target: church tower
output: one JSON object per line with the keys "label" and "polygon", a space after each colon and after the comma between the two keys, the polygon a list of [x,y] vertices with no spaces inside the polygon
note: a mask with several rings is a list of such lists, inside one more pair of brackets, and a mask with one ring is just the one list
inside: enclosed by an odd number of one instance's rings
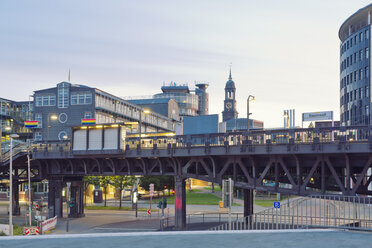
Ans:
{"label": "church tower", "polygon": [[226,83],[225,88],[225,92],[224,109],[222,113],[223,119],[223,121],[225,121],[236,118],[238,117],[238,113],[236,109],[236,98],[235,100],[236,94],[236,90],[234,81],[232,80],[231,71],[231,65],[230,68],[230,72],[228,80]]}

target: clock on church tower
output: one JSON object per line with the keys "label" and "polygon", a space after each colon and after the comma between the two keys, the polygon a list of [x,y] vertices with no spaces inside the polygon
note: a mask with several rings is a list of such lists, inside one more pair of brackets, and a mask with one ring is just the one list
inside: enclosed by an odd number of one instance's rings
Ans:
{"label": "clock on church tower", "polygon": [[230,67],[230,72],[228,80],[226,83],[225,88],[225,92],[224,109],[222,113],[223,119],[223,121],[225,121],[236,118],[238,117],[238,113],[236,109],[236,101],[235,96],[236,90],[234,81],[232,79],[231,73],[231,69]]}

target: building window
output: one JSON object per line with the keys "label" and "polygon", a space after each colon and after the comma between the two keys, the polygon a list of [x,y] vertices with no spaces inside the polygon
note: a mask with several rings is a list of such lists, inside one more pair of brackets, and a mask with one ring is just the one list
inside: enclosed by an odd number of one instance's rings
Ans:
{"label": "building window", "polygon": [[92,102],[92,94],[90,93],[72,93],[71,96],[71,105],[78,105],[91,104]]}
{"label": "building window", "polygon": [[68,107],[69,99],[69,84],[67,83],[62,83],[58,84],[58,108],[66,108]]}
{"label": "building window", "polygon": [[38,126],[36,127],[41,128],[42,128],[42,114],[40,113],[35,113],[35,121],[38,121]]}
{"label": "building window", "polygon": [[359,52],[359,61],[361,61],[363,56],[363,54],[361,53],[363,53],[361,49]]}
{"label": "building window", "polygon": [[35,132],[34,136],[34,140],[37,141],[41,141],[42,140],[42,136],[41,132]]}
{"label": "building window", "polygon": [[67,133],[66,131],[63,131],[59,132],[58,136],[59,140],[66,140],[68,138]]}
{"label": "building window", "polygon": [[42,96],[36,96],[36,105],[37,107],[46,106],[55,106],[56,102],[56,98],[55,95],[44,95]]}
{"label": "building window", "polygon": [[366,30],[365,33],[365,39],[369,39],[369,30]]}
{"label": "building window", "polygon": [[365,56],[367,60],[369,57],[369,48],[367,48],[369,47],[365,48]]}
{"label": "building window", "polygon": [[369,97],[369,86],[365,86],[365,97]]}
{"label": "building window", "polygon": [[84,119],[92,119],[93,118],[93,114],[90,112],[85,112],[84,115]]}
{"label": "building window", "polygon": [[68,117],[66,113],[63,113],[59,114],[59,122],[62,123],[66,123],[68,119]]}
{"label": "building window", "polygon": [[367,67],[365,67],[365,78],[369,78],[369,68]]}

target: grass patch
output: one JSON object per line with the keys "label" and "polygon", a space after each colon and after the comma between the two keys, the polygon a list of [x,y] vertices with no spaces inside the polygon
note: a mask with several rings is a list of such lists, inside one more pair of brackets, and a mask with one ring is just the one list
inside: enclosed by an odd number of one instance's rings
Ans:
{"label": "grass patch", "polygon": [[[214,189],[215,192],[220,192],[223,190],[219,187],[221,186],[215,186]],[[208,190],[212,191],[212,187],[205,187],[206,190]]]}
{"label": "grass patch", "polygon": [[[88,210],[111,210],[128,211],[132,211],[132,208],[129,206],[122,206],[121,210],[119,207],[105,206],[107,207],[101,206],[86,206],[85,209]],[[138,211],[146,211],[149,209],[145,208],[138,208]],[[156,210],[151,210],[154,211],[158,211]]]}
{"label": "grass patch", "polygon": [[18,235],[22,235],[22,231],[23,227],[21,226],[14,225],[13,228],[13,235],[17,236]]}
{"label": "grass patch", "polygon": [[254,204],[264,207],[272,207],[274,206],[274,202],[277,200],[256,200],[255,199]]}
{"label": "grass patch", "polygon": [[[221,198],[216,196],[212,194],[201,193],[189,192],[187,190],[186,195],[186,204],[191,205],[218,205]],[[170,196],[172,197],[167,197],[167,203],[170,204],[174,204],[174,196]],[[160,201],[158,200],[156,200],[155,203],[155,204]]]}

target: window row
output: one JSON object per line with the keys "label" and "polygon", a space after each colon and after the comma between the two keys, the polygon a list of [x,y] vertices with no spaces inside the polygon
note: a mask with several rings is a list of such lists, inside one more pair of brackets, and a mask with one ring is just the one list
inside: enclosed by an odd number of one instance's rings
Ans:
{"label": "window row", "polygon": [[344,42],[344,43],[341,48],[341,53],[342,55],[345,51],[363,41],[369,39],[369,30],[364,30],[366,31],[362,31],[350,38],[349,39],[348,41]]}
{"label": "window row", "polygon": [[369,78],[369,68],[368,66],[363,69],[355,70],[357,71],[352,72],[341,79],[340,84],[340,86],[341,88],[345,87],[350,84],[357,81],[358,80],[362,80],[365,78]]}
{"label": "window row", "polygon": [[92,102],[92,94],[90,93],[72,93],[71,96],[71,105],[78,105],[91,104]]}
{"label": "window row", "polygon": [[340,103],[341,105],[346,104],[352,101],[365,98],[365,97],[369,97],[369,86],[365,86],[346,93],[345,95],[341,96]]}
{"label": "window row", "polygon": [[367,48],[360,50],[357,52],[353,54],[352,54],[343,60],[340,66],[341,71],[358,62],[358,61],[362,61],[364,59],[368,59],[369,57],[369,49],[367,46]]}
{"label": "window row", "polygon": [[69,99],[69,84],[67,83],[61,83],[57,85],[58,91],[58,108],[66,108],[68,107]]}
{"label": "window row", "polygon": [[41,96],[36,96],[36,105],[37,107],[46,106],[55,106],[56,104],[56,96],[54,95],[43,95]]}
{"label": "window row", "polygon": [[358,108],[352,108],[349,110],[348,110],[341,114],[341,122],[345,122],[350,120],[353,122],[350,124],[359,124],[363,123],[364,124],[368,124],[369,122],[369,114],[370,116],[369,109],[369,105],[365,105],[364,107]]}

